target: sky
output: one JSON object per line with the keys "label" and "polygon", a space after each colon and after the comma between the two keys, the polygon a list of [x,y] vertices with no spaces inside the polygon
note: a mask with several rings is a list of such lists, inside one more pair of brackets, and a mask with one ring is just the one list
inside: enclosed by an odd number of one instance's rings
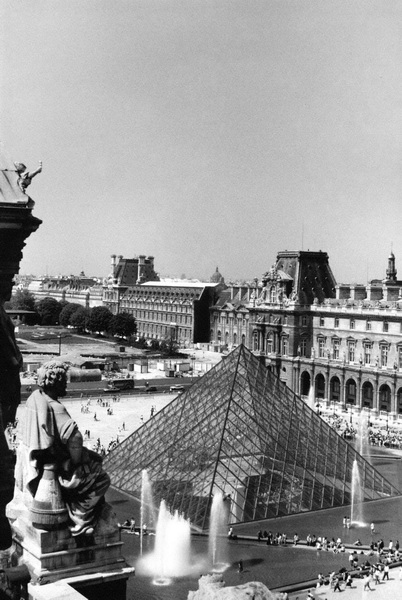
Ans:
{"label": "sky", "polygon": [[26,242],[20,273],[108,275],[111,253],[130,258],[142,254],[155,256],[155,269],[163,276],[182,276],[208,279],[217,267],[227,280],[259,277],[270,268],[280,250],[326,250],[336,281],[353,283],[384,277],[391,247],[402,279],[402,30],[402,3],[395,0],[67,0],[2,0],[0,11],[0,139],[8,156],[34,170],[42,159],[44,171],[33,180],[28,192],[35,202],[34,215],[44,222]]}

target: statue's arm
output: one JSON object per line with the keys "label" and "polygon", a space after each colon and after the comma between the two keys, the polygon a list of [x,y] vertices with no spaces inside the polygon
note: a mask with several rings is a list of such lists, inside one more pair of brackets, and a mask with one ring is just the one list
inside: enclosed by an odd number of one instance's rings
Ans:
{"label": "statue's arm", "polygon": [[42,172],[42,161],[39,161],[39,168],[32,172],[28,173],[28,177],[32,179],[34,177],[38,174]]}

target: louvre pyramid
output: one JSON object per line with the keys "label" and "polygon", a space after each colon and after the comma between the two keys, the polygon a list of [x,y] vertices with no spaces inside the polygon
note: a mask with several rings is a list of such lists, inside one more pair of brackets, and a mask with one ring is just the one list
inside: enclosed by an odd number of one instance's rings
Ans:
{"label": "louvre pyramid", "polygon": [[230,522],[235,523],[264,519],[350,504],[353,460],[357,459],[364,501],[399,495],[398,491],[307,405],[272,373],[245,346],[239,346],[184,393],[175,399],[111,452],[105,460],[105,467],[111,477],[113,486],[140,499],[142,470],[147,469],[156,501],[165,499],[170,508],[186,515],[195,527],[207,529],[212,495],[219,490],[230,499]]}

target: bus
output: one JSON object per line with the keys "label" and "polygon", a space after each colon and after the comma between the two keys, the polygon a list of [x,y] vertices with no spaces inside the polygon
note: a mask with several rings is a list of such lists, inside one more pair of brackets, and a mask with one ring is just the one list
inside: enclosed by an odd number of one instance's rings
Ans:
{"label": "bus", "polygon": [[108,381],[107,388],[104,389],[105,392],[113,392],[126,390],[130,390],[134,389],[134,379],[130,378],[122,379],[124,378],[115,378],[117,379],[112,379]]}

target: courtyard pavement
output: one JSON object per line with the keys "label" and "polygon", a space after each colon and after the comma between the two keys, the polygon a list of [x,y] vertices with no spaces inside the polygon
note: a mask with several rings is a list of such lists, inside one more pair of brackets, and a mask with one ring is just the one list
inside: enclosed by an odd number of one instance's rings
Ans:
{"label": "courtyard pavement", "polygon": [[310,588],[304,591],[290,594],[289,597],[292,600],[303,600],[307,598],[308,592],[310,589],[316,599],[325,600],[329,600],[329,598],[336,598],[339,594],[343,600],[400,600],[402,597],[402,581],[399,579],[400,573],[399,568],[390,571],[390,580],[376,585],[372,582],[370,584],[372,591],[364,591],[364,587],[363,580],[353,580],[353,587],[345,589],[345,585],[341,585],[342,592],[335,592],[327,586],[322,586],[320,589]]}

